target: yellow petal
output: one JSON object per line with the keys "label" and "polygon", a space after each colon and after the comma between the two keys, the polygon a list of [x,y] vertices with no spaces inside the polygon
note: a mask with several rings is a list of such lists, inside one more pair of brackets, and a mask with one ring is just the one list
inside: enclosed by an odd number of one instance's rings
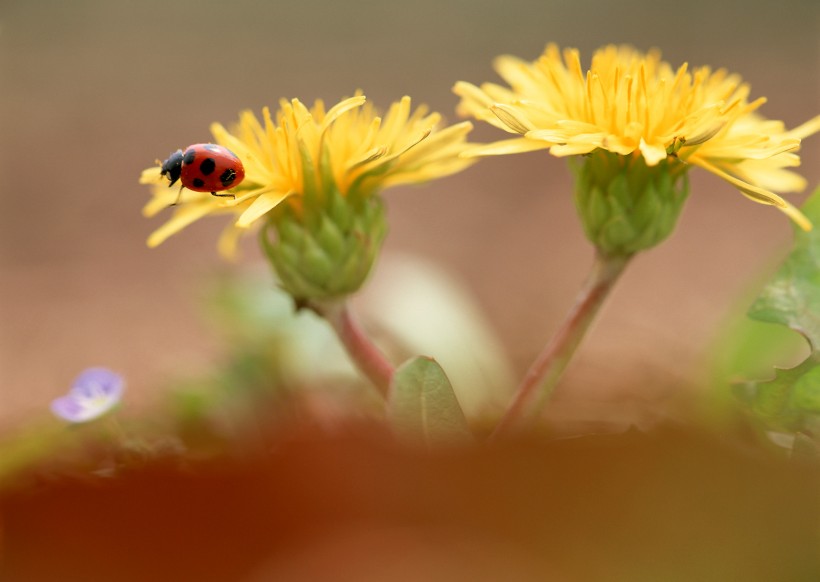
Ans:
{"label": "yellow petal", "polygon": [[780,210],[802,229],[807,232],[813,230],[813,225],[809,219],[798,209],[792,205],[788,203],[784,207],[780,207]]}
{"label": "yellow petal", "polygon": [[551,143],[552,144],[559,144],[566,143],[571,137],[568,133],[560,129],[555,128],[553,129],[539,129],[528,132],[526,136],[529,139],[542,141]]}
{"label": "yellow petal", "polygon": [[453,90],[455,94],[468,100],[474,102],[482,108],[488,108],[493,104],[493,100],[488,97],[481,89],[474,85],[463,81],[459,81],[454,85]]}
{"label": "yellow petal", "polygon": [[362,106],[366,102],[366,98],[363,94],[343,100],[328,111],[322,123],[322,131],[324,131],[339,117],[349,110]]}
{"label": "yellow petal", "polygon": [[218,123],[214,123],[209,127],[215,141],[228,149],[244,160],[248,155],[248,148],[243,141],[231,134],[225,127]]}
{"label": "yellow petal", "polygon": [[809,136],[820,131],[820,115],[819,115],[793,129],[786,132],[786,137],[801,139]]}
{"label": "yellow petal", "polygon": [[173,191],[167,192],[164,190],[159,190],[155,191],[153,198],[146,203],[142,210],[143,217],[151,217],[157,214],[163,210],[174,204],[176,198],[178,194],[178,189],[174,189]]}
{"label": "yellow petal", "polygon": [[178,232],[187,226],[211,212],[214,205],[212,201],[208,200],[207,201],[189,204],[179,208],[171,219],[150,235],[147,241],[148,246],[152,248],[157,246],[163,242],[169,237]]}
{"label": "yellow petal", "polygon": [[161,175],[161,166],[155,166],[150,168],[144,169],[141,173],[139,180],[139,184],[159,184],[163,182],[163,181],[167,182],[167,179]]}
{"label": "yellow petal", "polygon": [[142,212],[143,216],[147,217],[151,217],[166,209],[175,205],[178,201],[182,205],[198,201],[210,200],[212,196],[208,193],[200,193],[185,189],[180,190],[179,186],[170,188],[159,185],[155,188],[153,198],[143,207]]}
{"label": "yellow petal", "polygon": [[667,157],[666,148],[658,144],[648,144],[641,138],[639,148],[648,166],[654,166],[656,165]]}
{"label": "yellow petal", "polygon": [[561,144],[550,146],[550,154],[551,154],[557,157],[565,157],[575,155],[581,155],[586,154],[598,149],[597,145],[590,143],[571,143],[567,144]]}
{"label": "yellow petal", "polygon": [[724,179],[739,189],[745,196],[754,201],[763,204],[772,205],[778,208],[788,216],[799,226],[804,230],[808,231],[812,229],[812,224],[806,216],[795,207],[776,194],[742,181],[702,159],[693,156],[689,161]]}
{"label": "yellow petal", "polygon": [[535,126],[527,120],[517,108],[503,104],[493,104],[490,109],[502,122],[515,132],[523,135],[536,128]]}
{"label": "yellow petal", "polygon": [[223,231],[219,238],[217,245],[218,251],[221,256],[229,260],[233,260],[237,257],[238,242],[241,235],[247,232],[247,230],[236,226],[235,224],[229,224]]}
{"label": "yellow petal", "polygon": [[461,157],[469,158],[470,157],[501,155],[534,151],[549,148],[552,144],[548,142],[534,140],[522,138],[500,141],[490,144],[472,147],[461,153]]}
{"label": "yellow petal", "polygon": [[285,193],[275,192],[277,193],[267,193],[259,195],[254,201],[240,216],[236,222],[236,226],[242,228],[247,228],[256,220],[268,212],[293,193],[289,192]]}
{"label": "yellow petal", "polygon": [[[778,192],[799,192],[805,189],[807,182],[805,178],[795,172],[773,165],[767,160],[760,161],[754,160],[747,160],[737,164],[732,167],[733,172],[737,177],[745,182],[756,185],[765,189]],[[777,160],[779,162],[788,160]]]}

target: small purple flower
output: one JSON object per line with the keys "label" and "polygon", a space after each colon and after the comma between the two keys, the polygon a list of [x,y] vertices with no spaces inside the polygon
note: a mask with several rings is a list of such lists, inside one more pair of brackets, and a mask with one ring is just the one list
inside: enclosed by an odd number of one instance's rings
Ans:
{"label": "small purple flower", "polygon": [[51,410],[59,418],[74,423],[81,423],[98,418],[113,408],[120,400],[124,387],[124,381],[121,376],[105,368],[88,368],[75,381],[68,395],[60,397],[52,401]]}

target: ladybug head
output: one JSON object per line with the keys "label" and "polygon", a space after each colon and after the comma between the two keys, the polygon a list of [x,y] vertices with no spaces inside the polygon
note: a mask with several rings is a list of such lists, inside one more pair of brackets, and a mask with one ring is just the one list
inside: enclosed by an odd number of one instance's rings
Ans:
{"label": "ladybug head", "polygon": [[178,149],[177,151],[173,153],[162,163],[161,170],[161,175],[166,176],[167,175],[170,180],[169,187],[173,185],[180,177],[183,160],[183,151]]}

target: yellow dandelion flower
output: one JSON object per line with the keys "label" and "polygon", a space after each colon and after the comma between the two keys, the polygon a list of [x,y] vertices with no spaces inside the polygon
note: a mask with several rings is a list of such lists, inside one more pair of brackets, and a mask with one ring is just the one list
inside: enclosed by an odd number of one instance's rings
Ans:
{"label": "yellow dandelion flower", "polygon": [[624,156],[640,155],[650,168],[669,158],[700,167],[728,181],[753,201],[778,207],[805,230],[812,226],[802,213],[774,192],[793,192],[805,188],[805,180],[789,169],[799,165],[798,151],[801,139],[820,130],[820,115],[788,132],[782,123],[760,117],[756,111],[765,101],[764,97],[749,101],[749,87],[736,75],[702,66],[690,72],[687,63],[675,70],[655,51],[644,54],[628,46],[608,46],[596,51],[585,74],[577,49],[561,50],[551,43],[540,58],[531,63],[511,56],[498,57],[494,67],[510,87],[489,83],[478,86],[459,81],[453,90],[462,98],[458,112],[487,122],[518,137],[474,148],[468,155],[479,156],[515,153],[544,149],[557,156],[581,155],[600,150]]}
{"label": "yellow dandelion flower", "polygon": [[[441,116],[421,105],[412,110],[409,96],[394,103],[382,118],[362,94],[357,94],[326,110],[322,101],[317,100],[311,109],[297,100],[282,100],[274,117],[268,108],[263,109],[261,120],[249,110],[241,113],[238,124],[230,130],[217,123],[211,126],[214,142],[226,147],[239,156],[245,167],[245,180],[230,191],[236,195],[234,199],[218,198],[206,193],[184,191],[172,217],[149,237],[148,244],[153,247],[197,220],[208,215],[228,214],[233,218],[219,242],[220,252],[229,256],[233,254],[238,236],[287,199],[297,200],[309,192],[319,195],[332,189],[344,196],[371,196],[389,186],[422,182],[456,173],[473,163],[460,155],[468,148],[466,137],[473,126],[467,121],[439,129]],[[168,188],[168,181],[160,175],[160,168],[156,166],[143,171],[140,182],[154,185],[153,196],[143,209],[145,216],[152,216],[175,203],[178,196],[177,188]]]}

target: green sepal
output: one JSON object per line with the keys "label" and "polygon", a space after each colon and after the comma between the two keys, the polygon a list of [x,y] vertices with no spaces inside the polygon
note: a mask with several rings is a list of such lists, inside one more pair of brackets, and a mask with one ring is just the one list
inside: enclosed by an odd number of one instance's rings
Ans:
{"label": "green sepal", "polygon": [[654,247],[668,237],[673,231],[689,191],[688,179],[681,163],[674,158],[664,160],[654,166],[648,166],[640,155],[624,156],[599,150],[578,160],[573,160],[572,166],[575,173],[575,202],[586,236],[604,256],[630,256],[640,251]]}
{"label": "green sepal", "polygon": [[326,189],[321,197],[300,198],[301,207],[283,203],[272,212],[261,234],[263,247],[278,276],[282,287],[300,303],[312,300],[325,300],[343,297],[356,292],[364,283],[377,257],[386,234],[387,228],[383,201],[377,196],[365,197],[345,197],[335,187]]}
{"label": "green sepal", "polygon": [[308,146],[300,139],[298,145],[301,162],[301,166],[303,169],[302,183],[303,187],[302,196],[305,200],[311,200],[317,198],[318,186],[315,175],[311,169],[314,168],[313,160]]}

